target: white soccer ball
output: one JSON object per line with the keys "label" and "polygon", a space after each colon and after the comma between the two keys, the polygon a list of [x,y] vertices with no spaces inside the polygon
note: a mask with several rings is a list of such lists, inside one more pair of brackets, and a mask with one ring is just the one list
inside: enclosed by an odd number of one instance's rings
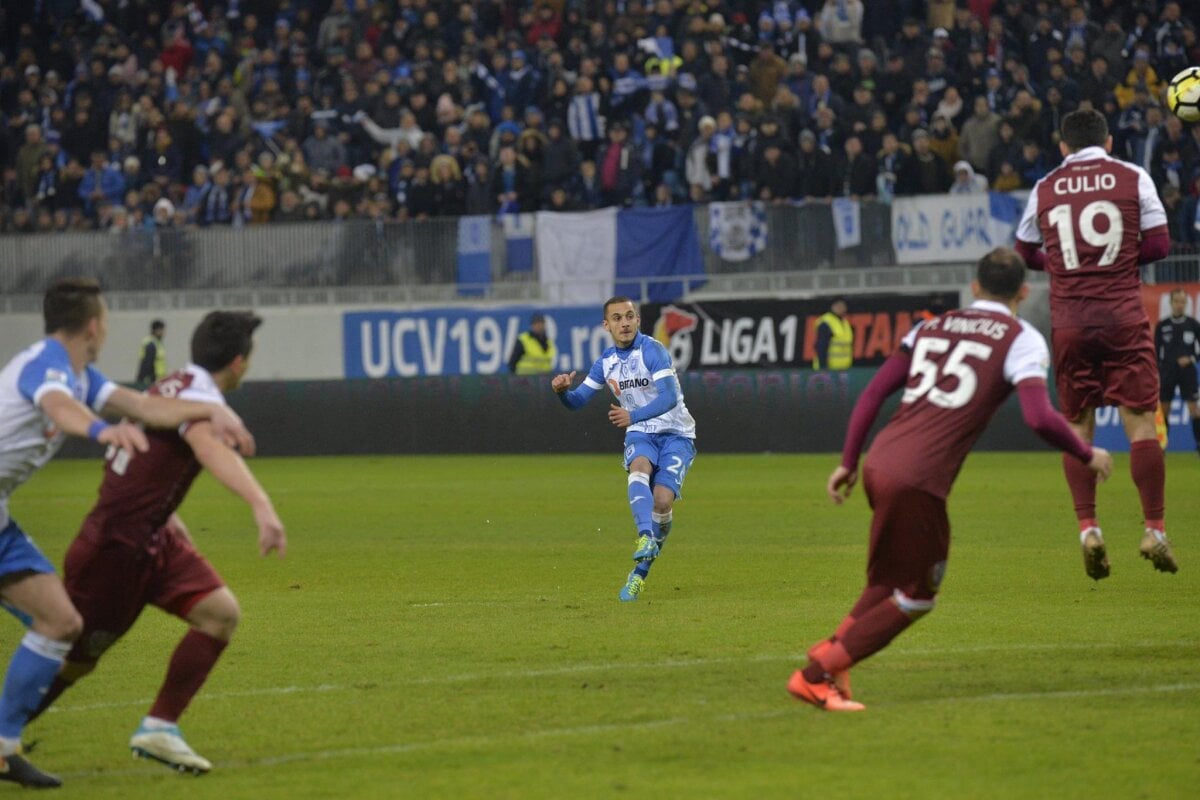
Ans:
{"label": "white soccer ball", "polygon": [[1169,110],[1185,122],[1200,122],[1200,67],[1194,66],[1184,69],[1172,78],[1167,88],[1167,103]]}

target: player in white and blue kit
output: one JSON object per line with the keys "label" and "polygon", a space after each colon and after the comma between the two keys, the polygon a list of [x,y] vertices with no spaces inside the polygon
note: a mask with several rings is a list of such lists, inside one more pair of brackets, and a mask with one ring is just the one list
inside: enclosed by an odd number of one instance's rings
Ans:
{"label": "player in white and blue kit", "polygon": [[576,411],[607,385],[618,401],[610,406],[608,417],[615,426],[626,430],[624,464],[628,472],[628,496],[638,536],[633,557],[635,565],[619,595],[622,601],[635,601],[644,587],[645,578],[671,530],[673,505],[680,493],[687,472],[695,457],[695,422],[686,407],[669,353],[659,341],[640,333],[640,315],[635,303],[627,297],[614,297],[605,302],[603,324],[616,344],[603,352],[579,387],[570,389],[576,373],[560,374],[550,384],[566,407]]}
{"label": "player in white and blue kit", "polygon": [[209,419],[222,437],[252,451],[253,441],[238,417],[219,405],[151,397],[115,385],[93,366],[107,335],[107,312],[97,283],[89,279],[62,279],[47,290],[42,307],[47,337],[16,354],[0,372],[0,601],[29,627],[8,667],[0,697],[0,779],[35,788],[57,787],[61,781],[33,767],[21,754],[20,735],[31,713],[37,708],[83,625],[51,563],[9,514],[8,499],[15,489],[52,458],[68,435],[85,437],[135,454],[147,450],[148,442],[141,428],[129,422],[110,425],[96,415],[101,412],[131,417],[154,427],[174,427],[191,420]]}

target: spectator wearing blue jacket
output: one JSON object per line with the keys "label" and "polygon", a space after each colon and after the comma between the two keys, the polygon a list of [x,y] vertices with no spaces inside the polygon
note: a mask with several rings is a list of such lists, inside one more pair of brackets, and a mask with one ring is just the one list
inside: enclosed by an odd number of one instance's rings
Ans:
{"label": "spectator wearing blue jacket", "polygon": [[79,185],[79,196],[83,200],[85,213],[94,218],[99,203],[120,204],[126,187],[122,173],[106,160],[105,155],[102,151],[94,151],[91,155],[91,167],[85,174]]}

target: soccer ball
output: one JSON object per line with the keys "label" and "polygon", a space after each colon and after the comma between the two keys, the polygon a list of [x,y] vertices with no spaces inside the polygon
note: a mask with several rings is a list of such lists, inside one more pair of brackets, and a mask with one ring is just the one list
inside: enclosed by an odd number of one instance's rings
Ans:
{"label": "soccer ball", "polygon": [[1186,122],[1200,122],[1200,67],[1194,66],[1185,69],[1172,78],[1167,88],[1167,105],[1171,112]]}

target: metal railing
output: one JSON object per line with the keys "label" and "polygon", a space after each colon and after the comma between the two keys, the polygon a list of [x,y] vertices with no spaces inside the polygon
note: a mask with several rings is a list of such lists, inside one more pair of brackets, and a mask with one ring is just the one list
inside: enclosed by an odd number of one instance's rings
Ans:
{"label": "metal railing", "polygon": [[[143,292],[172,292],[171,304],[209,305],[215,295],[251,291],[259,306],[284,297],[288,303],[427,303],[460,301],[539,301],[545,288],[539,281],[536,259],[512,249],[504,224],[495,221],[490,227],[491,282],[476,284],[458,283],[457,269],[458,219],[446,218],[407,222],[354,221],[280,224],[227,228],[144,230],[120,233],[56,233],[0,237],[0,295],[6,307],[21,306],[21,295],[39,295],[51,280],[72,274],[98,277],[109,293],[132,293],[123,303],[150,303],[137,295]],[[708,246],[702,246],[704,276],[689,277],[682,292],[722,292],[723,296],[908,290],[932,285],[962,286],[971,278],[961,265],[898,268],[892,246],[890,206],[866,201],[861,206],[862,245],[838,250],[828,204],[767,206],[768,247],[745,261],[725,261]],[[1143,270],[1146,283],[1200,281],[1200,251],[1178,249],[1176,254]],[[708,207],[695,207],[697,227],[703,243],[709,240]],[[653,279],[633,282],[646,297]]]}

